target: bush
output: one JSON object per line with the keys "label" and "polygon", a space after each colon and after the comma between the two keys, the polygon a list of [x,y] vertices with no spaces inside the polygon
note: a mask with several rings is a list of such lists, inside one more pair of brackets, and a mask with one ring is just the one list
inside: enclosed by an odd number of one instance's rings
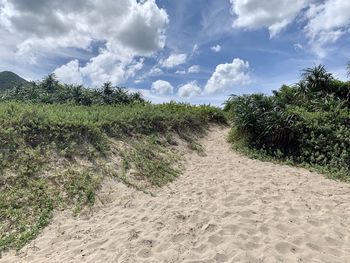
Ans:
{"label": "bush", "polygon": [[233,138],[244,141],[244,145],[252,150],[275,157],[320,168],[339,178],[346,180],[350,179],[350,136],[349,83],[333,79],[332,75],[326,72],[324,66],[319,66],[312,69],[308,69],[303,73],[303,78],[297,85],[290,87],[285,85],[271,96],[260,95],[231,96],[224,106],[234,124]]}

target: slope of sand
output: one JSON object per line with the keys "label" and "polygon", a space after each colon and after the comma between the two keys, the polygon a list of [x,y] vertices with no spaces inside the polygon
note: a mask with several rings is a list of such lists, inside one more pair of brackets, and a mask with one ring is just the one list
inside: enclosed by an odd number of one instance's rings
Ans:
{"label": "slope of sand", "polygon": [[112,181],[106,184],[101,195],[104,205],[96,205],[93,216],[73,218],[70,212],[57,214],[52,224],[46,228],[38,238],[21,251],[18,257],[12,253],[5,255],[0,261],[7,262],[176,262],[350,262],[350,185],[329,180],[320,175],[301,169],[248,159],[232,151],[225,139],[228,129],[214,128],[203,141],[207,156],[201,157],[194,153],[187,156],[187,170],[178,180],[157,191],[156,198],[131,189]]}

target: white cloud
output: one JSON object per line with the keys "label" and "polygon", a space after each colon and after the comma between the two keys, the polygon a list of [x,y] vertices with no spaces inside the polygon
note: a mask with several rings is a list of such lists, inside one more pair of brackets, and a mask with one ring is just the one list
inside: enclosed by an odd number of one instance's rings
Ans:
{"label": "white cloud", "polygon": [[144,82],[146,78],[150,77],[157,76],[161,75],[163,72],[163,70],[156,66],[154,66],[147,72],[137,76],[136,80],[134,80],[134,83],[138,84]]}
{"label": "white cloud", "polygon": [[188,73],[196,73],[200,72],[200,66],[198,65],[194,65],[192,66],[188,69]]}
{"label": "white cloud", "polygon": [[[322,38],[326,41],[336,41],[337,37],[344,33],[345,28],[350,25],[350,1],[346,0],[329,0],[324,3],[320,5],[311,4],[306,16],[310,19],[305,29],[308,37],[311,39]],[[327,34],[331,34],[328,39]]]}
{"label": "white cloud", "polygon": [[199,48],[198,44],[195,44],[192,49],[191,57],[192,56],[197,55],[199,52]]}
{"label": "white cloud", "polygon": [[103,50],[99,55],[91,59],[86,65],[86,66],[79,68],[83,75],[89,78],[94,86],[99,86],[108,81],[112,82],[114,84],[119,84],[125,81],[129,78],[135,76],[136,72],[142,69],[144,60],[142,59],[137,61],[133,59],[133,55],[128,58],[123,58],[121,61],[119,56],[108,50]]}
{"label": "white cloud", "polygon": [[162,69],[161,69],[157,67],[154,67],[149,71],[148,76],[154,76],[159,75],[163,73]]}
{"label": "white cloud", "polygon": [[234,58],[232,63],[219,64],[205,86],[204,91],[205,93],[210,94],[222,92],[231,88],[236,85],[245,85],[251,83],[251,78],[249,72],[249,63],[242,60],[238,58]]}
{"label": "white cloud", "polygon": [[173,87],[169,82],[162,80],[158,80],[152,83],[151,91],[153,94],[162,95],[172,94],[173,92]]}
{"label": "white cloud", "polygon": [[294,20],[299,13],[307,4],[310,0],[271,0],[267,1],[255,0],[230,0],[232,6],[232,10],[236,17],[233,23],[233,27],[239,28],[256,29],[263,27],[267,27],[269,30],[271,38],[275,36],[285,27]]}
{"label": "white cloud", "polygon": [[186,70],[178,70],[174,73],[177,74],[186,74],[187,73]]}
{"label": "white cloud", "polygon": [[[165,27],[169,20],[165,10],[158,8],[154,0],[145,1],[127,0],[106,1],[90,0],[83,1],[83,0],[72,1],[68,0],[34,1],[29,2],[24,0],[2,0],[1,16],[0,25],[4,27],[10,32],[23,35],[23,39],[22,43],[28,42],[37,44],[41,43],[48,48],[69,47],[87,48],[93,40],[105,41],[111,44],[126,47],[135,53],[144,55],[149,54],[164,46],[165,38],[164,33]],[[61,41],[56,41],[58,37]]]}
{"label": "white cloud", "polygon": [[303,50],[304,49],[303,45],[299,43],[296,43],[293,45],[295,50],[298,51],[299,50]]}
{"label": "white cloud", "polygon": [[186,63],[187,59],[187,55],[185,54],[172,54],[166,59],[161,61],[161,65],[164,67],[168,68],[172,68],[179,65]]}
{"label": "white cloud", "polygon": [[211,50],[214,52],[220,52],[221,50],[221,46],[217,44],[217,45],[211,47]]}
{"label": "white cloud", "polygon": [[194,65],[190,67],[189,66],[188,70],[178,70],[174,73],[177,74],[183,74],[192,73],[196,73],[200,72],[200,65]]}
{"label": "white cloud", "polygon": [[196,81],[193,81],[184,85],[179,88],[177,93],[179,97],[184,98],[192,98],[192,97],[200,95],[202,92],[201,88],[198,85]]}
{"label": "white cloud", "polygon": [[79,84],[79,85],[83,84],[83,81],[82,74],[79,67],[79,61],[77,60],[73,60],[68,63],[67,64],[60,67],[55,70],[54,73],[58,79],[60,81],[67,84]]}
{"label": "white cloud", "polygon": [[295,20],[297,16],[303,17],[306,24],[304,28],[304,32],[309,42],[308,44],[312,51],[320,58],[327,56],[327,45],[336,42],[340,37],[349,32],[350,20],[350,1],[346,0],[325,0],[321,1],[315,0],[272,0],[268,1],[254,0],[230,0],[232,7],[232,11],[235,16],[233,27],[237,28],[252,29],[258,29],[263,27],[267,27],[270,33],[270,37],[274,37],[280,33],[284,28]]}
{"label": "white cloud", "polygon": [[306,14],[306,16],[309,21],[305,28],[306,35],[310,40],[311,45],[318,54],[325,57],[325,52],[322,47],[327,44],[336,42],[343,34],[345,34],[350,25],[350,1],[346,0],[328,0],[321,4],[311,4]]}
{"label": "white cloud", "polygon": [[79,67],[79,63],[78,60],[74,60],[56,69],[54,72],[61,81],[68,83],[76,83],[81,84],[84,77],[89,79],[93,86],[101,86],[105,82],[110,81],[114,84],[119,84],[131,77],[134,77],[136,73],[143,68],[144,59],[135,60],[131,55],[128,59],[124,58],[121,62],[118,55],[115,54],[104,48],[98,56],[92,58],[85,66]]}
{"label": "white cloud", "polygon": [[133,61],[136,56],[149,56],[158,50],[163,48],[165,44],[165,28],[169,21],[166,11],[158,7],[155,0],[142,1],[132,0],[108,0],[104,1],[94,0],[53,0],[49,1],[39,0],[35,1],[17,0],[0,0],[0,27],[9,35],[17,36],[12,45],[12,49],[7,48],[7,52],[19,58],[26,58],[28,63],[39,63],[39,60],[50,52],[54,53],[57,49],[66,49],[77,48],[89,51],[92,43],[97,41],[105,44],[105,48],[100,49],[99,54],[91,58],[87,66],[81,70],[84,74],[88,75],[92,82],[96,84],[103,80],[117,81],[124,80],[128,76],[132,76],[137,69],[141,67],[141,63]]}

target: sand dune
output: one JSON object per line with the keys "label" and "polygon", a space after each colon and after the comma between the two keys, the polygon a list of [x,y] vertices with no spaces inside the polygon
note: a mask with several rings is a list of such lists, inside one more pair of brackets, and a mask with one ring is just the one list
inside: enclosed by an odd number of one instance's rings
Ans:
{"label": "sand dune", "polygon": [[195,153],[187,155],[187,170],[180,178],[166,187],[157,190],[155,197],[130,189],[123,185],[112,181],[106,183],[100,196],[103,203],[95,206],[93,216],[72,217],[71,212],[57,214],[52,224],[46,228],[38,238],[23,249],[17,257],[12,253],[6,254],[0,261],[5,262],[154,262],[321,262],[350,262],[350,185],[326,179],[321,175],[304,170],[250,159],[232,151],[225,139],[228,129],[214,128],[203,140],[206,156],[200,156]]}

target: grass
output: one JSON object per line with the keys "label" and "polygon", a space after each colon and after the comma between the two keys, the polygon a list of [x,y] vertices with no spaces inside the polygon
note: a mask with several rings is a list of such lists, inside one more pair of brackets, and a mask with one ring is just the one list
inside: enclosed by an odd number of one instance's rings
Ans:
{"label": "grass", "polygon": [[55,210],[71,208],[75,214],[93,205],[102,181],[107,176],[113,176],[127,184],[141,190],[148,191],[148,187],[161,186],[175,179],[181,172],[181,157],[176,148],[177,141],[173,138],[180,138],[191,148],[200,149],[195,140],[197,136],[203,134],[211,123],[221,124],[226,122],[222,110],[208,106],[194,106],[172,103],[160,105],[142,104],[111,106],[77,106],[66,104],[35,104],[12,102],[0,103],[0,186],[0,252],[9,249],[20,249],[37,235],[50,221]]}

